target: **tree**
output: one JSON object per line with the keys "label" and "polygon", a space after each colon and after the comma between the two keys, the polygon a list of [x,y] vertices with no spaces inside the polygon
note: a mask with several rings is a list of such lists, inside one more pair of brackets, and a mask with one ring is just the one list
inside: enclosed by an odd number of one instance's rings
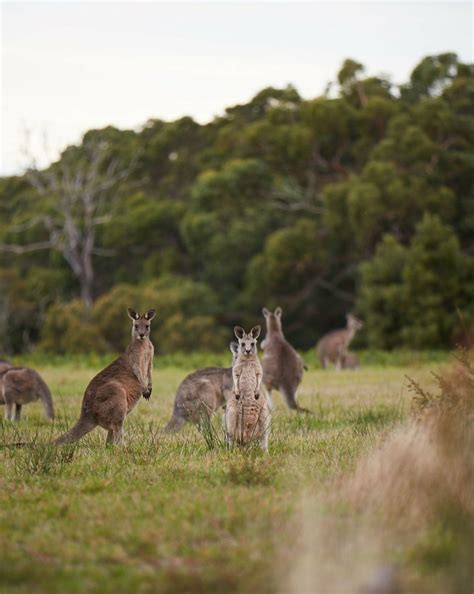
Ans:
{"label": "tree", "polygon": [[97,228],[110,220],[116,189],[119,183],[128,177],[131,168],[121,168],[119,160],[110,158],[107,144],[103,142],[87,143],[80,148],[67,150],[59,161],[42,172],[33,166],[26,173],[26,177],[39,196],[45,199],[42,212],[25,223],[13,225],[7,233],[7,237],[20,235],[25,231],[34,227],[40,227],[41,240],[29,243],[20,242],[16,243],[4,242],[0,244],[0,251],[16,254],[24,254],[40,250],[55,250],[61,254],[71,269],[80,286],[80,295],[86,310],[90,311],[93,300],[94,267],[93,262],[94,256],[110,255],[110,252],[97,246]]}
{"label": "tree", "polygon": [[393,235],[386,235],[377,248],[374,258],[361,264],[361,287],[358,302],[358,309],[366,321],[369,344],[382,348],[390,348],[401,344],[417,348],[449,347],[460,334],[459,311],[468,323],[474,322],[474,312],[472,301],[474,258],[462,253],[458,240],[450,227],[442,223],[439,217],[426,214],[417,227],[409,247],[402,246]]}

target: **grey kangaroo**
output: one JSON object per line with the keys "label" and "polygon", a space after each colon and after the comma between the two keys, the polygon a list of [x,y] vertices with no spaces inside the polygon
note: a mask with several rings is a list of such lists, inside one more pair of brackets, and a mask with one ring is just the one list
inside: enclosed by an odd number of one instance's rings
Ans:
{"label": "grey kangaroo", "polygon": [[337,369],[341,369],[343,365],[343,360],[347,353],[348,347],[358,330],[363,327],[363,323],[349,312],[346,316],[347,323],[346,328],[330,332],[321,338],[317,345],[316,349],[323,368],[327,368],[330,363],[334,363]]}
{"label": "grey kangaroo", "polygon": [[[182,381],[177,390],[171,419],[164,429],[165,432],[179,431],[186,422],[198,423],[205,417],[213,414],[222,407],[231,395],[233,383],[232,376],[232,368],[209,367],[197,370],[190,374]],[[230,349],[235,363],[238,352],[238,343],[230,342]]]}
{"label": "grey kangaroo", "polygon": [[31,402],[38,400],[42,402],[45,414],[49,419],[54,419],[54,409],[51,393],[46,383],[36,371],[30,368],[9,366],[5,368],[0,373],[0,404],[5,404],[5,419],[10,420],[20,421],[21,417],[22,406]]}
{"label": "grey kangaroo", "polygon": [[282,309],[278,307],[272,313],[265,307],[262,311],[266,321],[267,333],[263,343],[264,351],[262,360],[263,374],[263,382],[270,396],[273,389],[277,389],[282,393],[289,408],[301,412],[311,412],[297,404],[297,389],[302,380],[304,367],[304,363],[301,358],[285,338],[282,328],[281,318],[282,314]]}
{"label": "grey kangaroo", "polygon": [[268,442],[271,420],[271,412],[265,391],[261,389],[263,372],[257,353],[257,339],[260,334],[260,326],[255,327],[247,334],[241,327],[235,326],[234,331],[239,343],[238,355],[233,366],[233,393],[227,402],[223,422],[228,444],[248,445],[257,441],[264,450],[268,452]]}
{"label": "grey kangaroo", "polygon": [[0,373],[2,373],[13,366],[14,365],[4,359],[0,359]]}
{"label": "grey kangaroo", "polygon": [[360,365],[358,356],[354,353],[349,351],[343,355],[341,363],[342,367],[342,369],[348,369],[353,370],[357,369]]}
{"label": "grey kangaroo", "polygon": [[107,444],[121,444],[123,439],[123,429],[125,418],[132,410],[142,396],[149,400],[152,390],[152,371],[154,351],[153,345],[149,338],[151,323],[156,314],[155,310],[150,310],[141,315],[129,307],[128,314],[132,321],[132,339],[125,353],[96,375],[86,388],[82,404],[80,417],[76,424],[67,432],[56,440],[55,444],[62,444],[76,441],[99,425],[108,431],[107,436]]}

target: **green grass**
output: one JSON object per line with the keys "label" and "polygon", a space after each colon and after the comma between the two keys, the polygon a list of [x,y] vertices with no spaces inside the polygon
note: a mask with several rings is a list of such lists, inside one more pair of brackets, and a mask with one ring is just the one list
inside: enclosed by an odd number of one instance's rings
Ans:
{"label": "green grass", "polygon": [[[105,448],[105,431],[97,429],[78,444],[60,449],[48,444],[77,418],[84,388],[97,370],[83,359],[49,363],[46,358],[38,368],[52,390],[58,415],[53,426],[44,418],[39,404],[27,405],[20,425],[2,422],[0,430],[0,593],[52,593],[183,592],[191,594],[281,592],[281,577],[291,569],[295,526],[293,519],[304,491],[318,492],[331,479],[353,468],[358,458],[373,447],[379,436],[398,424],[408,414],[409,398],[405,373],[429,385],[434,364],[409,367],[370,367],[346,373],[307,371],[300,395],[300,404],[314,411],[315,415],[297,415],[286,409],[278,392],[273,395],[275,405],[269,457],[257,451],[229,451],[222,440],[220,418],[213,419],[213,432],[217,438],[212,443],[191,425],[175,436],[159,433],[169,418],[176,388],[190,368],[156,366],[152,400],[142,400],[126,421],[126,443],[123,447]],[[8,445],[26,441],[22,448]]]}

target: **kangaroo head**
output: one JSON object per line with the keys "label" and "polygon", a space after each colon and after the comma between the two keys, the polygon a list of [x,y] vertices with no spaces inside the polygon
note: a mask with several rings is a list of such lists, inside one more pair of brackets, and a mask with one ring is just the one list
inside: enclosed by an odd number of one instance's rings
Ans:
{"label": "kangaroo head", "polygon": [[234,364],[238,356],[239,350],[239,346],[238,342],[232,341],[231,343],[230,341],[229,347],[232,354],[232,364]]}
{"label": "kangaroo head", "polygon": [[277,307],[274,312],[269,311],[265,306],[262,311],[266,321],[268,331],[276,330],[278,331],[282,331],[281,317],[282,315],[282,307]]}
{"label": "kangaroo head", "polygon": [[346,316],[347,326],[348,328],[356,331],[357,330],[361,329],[363,326],[363,322],[354,316],[350,313],[349,312]]}
{"label": "kangaroo head", "polygon": [[260,325],[256,325],[258,326],[253,327],[248,334],[239,326],[235,326],[234,329],[235,336],[237,337],[239,346],[239,353],[249,356],[257,353],[257,339],[260,335],[261,329]]}
{"label": "kangaroo head", "polygon": [[156,315],[156,311],[152,309],[141,315],[137,312],[131,308],[128,308],[128,315],[133,322],[132,329],[132,338],[140,340],[144,340],[150,336],[150,330],[151,322]]}

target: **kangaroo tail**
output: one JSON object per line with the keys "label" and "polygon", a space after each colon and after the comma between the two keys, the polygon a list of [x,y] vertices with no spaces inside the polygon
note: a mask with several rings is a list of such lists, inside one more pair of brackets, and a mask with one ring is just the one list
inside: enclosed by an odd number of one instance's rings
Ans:
{"label": "kangaroo tail", "polygon": [[162,431],[165,433],[171,433],[179,431],[185,423],[185,419],[181,417],[174,414],[173,415],[171,419],[168,423],[163,429]]}
{"label": "kangaroo tail", "polygon": [[39,383],[40,387],[39,394],[40,400],[42,401],[46,417],[47,416],[50,420],[54,419],[54,409],[52,397],[51,393],[46,383],[39,377]]}
{"label": "kangaroo tail", "polygon": [[96,427],[96,423],[92,421],[82,418],[80,418],[72,428],[53,442],[54,444],[59,445],[70,443],[77,441],[86,434]]}

